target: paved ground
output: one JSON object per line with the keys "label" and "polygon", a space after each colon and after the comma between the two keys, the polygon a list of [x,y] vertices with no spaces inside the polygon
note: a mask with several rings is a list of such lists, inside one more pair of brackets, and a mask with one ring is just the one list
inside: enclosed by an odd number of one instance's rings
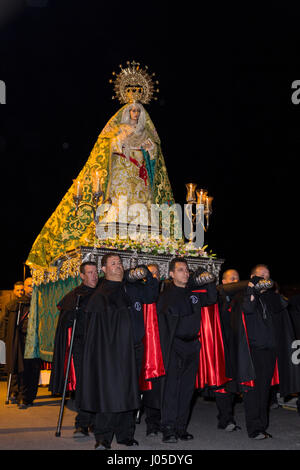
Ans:
{"label": "paved ground", "polygon": [[[245,428],[243,404],[239,402],[235,408],[236,419],[242,430],[231,433],[216,429],[216,407],[214,401],[206,401],[199,395],[195,402],[189,427],[189,431],[195,436],[194,440],[187,443],[181,441],[177,444],[162,444],[160,435],[156,437],[146,438],[144,416],[142,416],[141,424],[137,425],[135,438],[139,441],[139,447],[131,448],[125,450],[143,450],[158,451],[167,450],[171,451],[190,450],[300,450],[300,417],[296,411],[282,408],[270,411],[270,425],[268,431],[273,435],[273,439],[258,441],[251,440],[247,436]],[[60,398],[50,396],[47,388],[39,387],[38,396],[33,407],[20,411],[16,405],[5,405],[6,382],[0,381],[0,450],[94,450],[94,436],[78,440],[73,439],[73,426],[75,414],[70,405],[65,406],[61,436],[56,438],[55,434],[60,406]],[[124,446],[119,445],[113,440],[112,449],[117,451],[124,450]]]}

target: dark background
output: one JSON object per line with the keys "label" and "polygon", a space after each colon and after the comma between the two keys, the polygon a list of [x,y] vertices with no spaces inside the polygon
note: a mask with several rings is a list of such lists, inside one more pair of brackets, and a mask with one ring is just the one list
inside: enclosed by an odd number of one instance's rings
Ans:
{"label": "dark background", "polygon": [[170,2],[119,2],[51,0],[0,0],[0,79],[6,82],[7,104],[0,107],[1,203],[1,289],[9,289],[15,281],[23,278],[23,265],[35,239],[84,165],[102,128],[121,105],[112,98],[111,74],[128,60],[136,60],[156,74],[160,82],[158,100],[146,106],[161,139],[163,151],[176,202],[185,204],[185,183],[193,181],[206,188],[214,198],[211,225],[204,241],[218,257],[225,259],[224,268],[235,267],[244,279],[248,277],[250,268],[257,263],[268,263],[273,278],[283,286],[300,284],[298,265],[298,163],[300,156],[300,107],[291,103],[292,82],[300,78],[299,62],[300,58],[299,11],[283,3],[274,3],[268,8],[245,3],[240,8],[213,4],[209,7],[189,2],[178,4]]}

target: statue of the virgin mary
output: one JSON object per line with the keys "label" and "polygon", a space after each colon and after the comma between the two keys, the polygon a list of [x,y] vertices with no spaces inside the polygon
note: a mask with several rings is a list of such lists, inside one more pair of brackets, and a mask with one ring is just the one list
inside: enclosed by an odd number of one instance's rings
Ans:
{"label": "statue of the virgin mary", "polygon": [[[46,223],[34,243],[28,257],[27,264],[33,267],[46,268],[53,261],[69,251],[81,246],[94,247],[96,234],[92,209],[88,204],[92,204],[95,191],[95,174],[99,178],[99,182],[104,201],[109,201],[110,208],[106,215],[106,221],[115,220],[118,216],[120,196],[127,197],[128,207],[138,203],[143,205],[147,209],[139,223],[149,225],[149,216],[152,204],[159,205],[167,204],[172,205],[174,201],[171,187],[162,153],[160,140],[150,116],[143,105],[149,103],[155,91],[153,80],[146,70],[140,68],[139,64],[132,62],[116,76],[114,88],[118,99],[124,105],[108,122],[100,134],[85,165],[55,211]],[[81,202],[80,212],[76,213],[73,199],[76,194],[80,196]],[[128,224],[134,216],[128,212]]]}

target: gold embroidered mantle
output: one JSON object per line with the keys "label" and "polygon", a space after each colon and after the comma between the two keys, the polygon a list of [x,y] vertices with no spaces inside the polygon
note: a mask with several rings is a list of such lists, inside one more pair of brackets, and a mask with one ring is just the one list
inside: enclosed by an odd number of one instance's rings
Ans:
{"label": "gold embroidered mantle", "polygon": [[[92,210],[87,206],[80,208],[80,217],[76,217],[73,197],[75,186],[75,182],[65,195],[54,212],[48,220],[33,244],[26,263],[33,268],[47,268],[53,260],[58,258],[68,251],[73,250],[80,246],[92,247],[96,244],[95,235],[95,229]],[[118,141],[122,132],[126,131],[126,126],[120,126],[123,110],[128,104],[119,110],[108,122],[99,136],[84,167],[76,179],[83,182],[83,201],[92,203],[93,193],[92,189],[93,185],[92,176],[96,170],[100,170],[105,179],[102,188],[107,199],[110,191],[112,164],[112,143]],[[164,160],[161,149],[160,140],[148,113],[145,110],[145,129],[155,147],[155,170],[152,188],[152,200],[154,204],[174,203],[173,195]]]}

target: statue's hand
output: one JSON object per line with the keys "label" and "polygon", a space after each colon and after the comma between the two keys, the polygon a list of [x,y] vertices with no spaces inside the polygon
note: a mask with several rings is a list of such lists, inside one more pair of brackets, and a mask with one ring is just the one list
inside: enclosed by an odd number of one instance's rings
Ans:
{"label": "statue's hand", "polygon": [[151,140],[148,138],[142,145],[143,148],[148,151],[152,149],[153,148],[153,144]]}

